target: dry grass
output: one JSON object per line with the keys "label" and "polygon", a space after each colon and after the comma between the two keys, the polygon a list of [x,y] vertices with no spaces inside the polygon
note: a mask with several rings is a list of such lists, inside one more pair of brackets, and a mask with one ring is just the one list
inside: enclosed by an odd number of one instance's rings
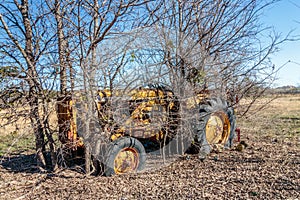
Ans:
{"label": "dry grass", "polygon": [[[260,99],[255,105],[249,113],[245,119],[239,120],[239,126],[242,128],[243,132],[247,132],[255,135],[256,136],[271,137],[285,139],[292,138],[292,142],[299,142],[300,136],[300,95],[296,95],[292,96],[290,95],[288,96],[280,96],[275,98],[273,97],[268,97]],[[269,104],[261,110],[260,109],[267,101]]]}
{"label": "dry grass", "polygon": [[[18,154],[22,152],[28,152],[32,153],[35,148],[34,133],[30,118],[29,117],[29,107],[14,107],[7,109],[0,110],[0,164],[1,162],[1,156],[6,156]],[[47,106],[49,110],[48,116],[49,116],[50,129],[57,130],[57,116],[55,110],[55,104],[50,102]],[[41,107],[38,111],[43,114]]]}

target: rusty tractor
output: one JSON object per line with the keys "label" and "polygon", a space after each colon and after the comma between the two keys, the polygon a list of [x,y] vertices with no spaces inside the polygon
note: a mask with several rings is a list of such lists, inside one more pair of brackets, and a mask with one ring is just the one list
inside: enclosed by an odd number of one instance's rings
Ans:
{"label": "rusty tractor", "polygon": [[[207,92],[201,92],[191,97],[179,100],[171,90],[159,86],[143,87],[126,92],[121,90],[104,90],[98,91],[96,99],[93,99],[93,106],[96,111],[92,113],[94,120],[91,120],[91,116],[87,116],[88,109],[87,107],[88,103],[83,103],[83,97],[79,98],[69,97],[58,100],[59,137],[60,141],[74,151],[81,149],[86,149],[89,145],[93,159],[102,164],[104,174],[108,175],[129,173],[139,171],[145,167],[146,159],[146,152],[155,151],[163,146],[171,143],[180,131],[184,135],[183,139],[188,146],[181,148],[184,152],[192,151],[206,157],[213,149],[228,148],[232,147],[235,135],[236,123],[235,115],[233,107],[223,98],[213,97]],[[86,117],[79,117],[79,112]]]}

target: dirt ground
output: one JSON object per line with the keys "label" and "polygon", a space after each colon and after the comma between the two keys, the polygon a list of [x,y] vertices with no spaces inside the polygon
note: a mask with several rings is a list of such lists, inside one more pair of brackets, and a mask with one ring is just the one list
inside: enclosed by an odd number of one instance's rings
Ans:
{"label": "dirt ground", "polygon": [[290,96],[279,98],[271,102],[268,108],[246,118],[237,120],[238,125],[241,129],[241,139],[246,142],[247,148],[242,151],[228,150],[221,153],[211,153],[206,160],[202,161],[195,156],[188,157],[184,156],[180,157],[174,162],[159,169],[133,174],[109,177],[93,176],[86,176],[77,169],[61,169],[53,173],[44,173],[33,166],[34,155],[29,155],[25,152],[20,155],[11,155],[2,159],[0,166],[0,199],[124,199],[244,199],[300,199],[300,96]]}

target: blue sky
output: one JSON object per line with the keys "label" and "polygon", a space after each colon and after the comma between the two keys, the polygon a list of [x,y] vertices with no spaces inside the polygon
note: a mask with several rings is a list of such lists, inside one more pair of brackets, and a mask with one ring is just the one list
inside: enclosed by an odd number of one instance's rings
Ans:
{"label": "blue sky", "polygon": [[[275,31],[282,34],[282,37],[286,36],[289,32],[293,30],[292,35],[296,36],[300,39],[300,1],[298,0],[283,0],[265,9],[261,21],[266,25],[274,27]],[[285,66],[278,72],[277,76],[278,80],[276,80],[274,86],[280,86],[289,85],[300,86],[300,41],[299,41],[287,42],[279,46],[280,51],[271,57],[272,62],[274,63],[276,67]]]}

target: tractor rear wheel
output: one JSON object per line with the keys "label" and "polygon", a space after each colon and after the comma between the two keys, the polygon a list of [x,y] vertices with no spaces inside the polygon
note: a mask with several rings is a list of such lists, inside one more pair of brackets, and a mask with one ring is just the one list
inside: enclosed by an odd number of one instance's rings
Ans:
{"label": "tractor rear wheel", "polygon": [[207,155],[214,149],[218,151],[222,148],[230,148],[233,144],[233,140],[235,136],[235,127],[236,121],[233,108],[228,106],[228,103],[224,99],[220,98],[209,98],[199,105],[199,112],[200,116],[197,131],[197,141],[199,153],[203,156]]}
{"label": "tractor rear wheel", "polygon": [[141,142],[140,143],[137,139],[130,137],[122,137],[118,139],[109,144],[106,154],[105,170],[104,173],[106,176],[110,176],[116,174],[122,174],[131,173],[135,172],[140,171],[144,168],[146,159],[146,155],[144,147]]}

